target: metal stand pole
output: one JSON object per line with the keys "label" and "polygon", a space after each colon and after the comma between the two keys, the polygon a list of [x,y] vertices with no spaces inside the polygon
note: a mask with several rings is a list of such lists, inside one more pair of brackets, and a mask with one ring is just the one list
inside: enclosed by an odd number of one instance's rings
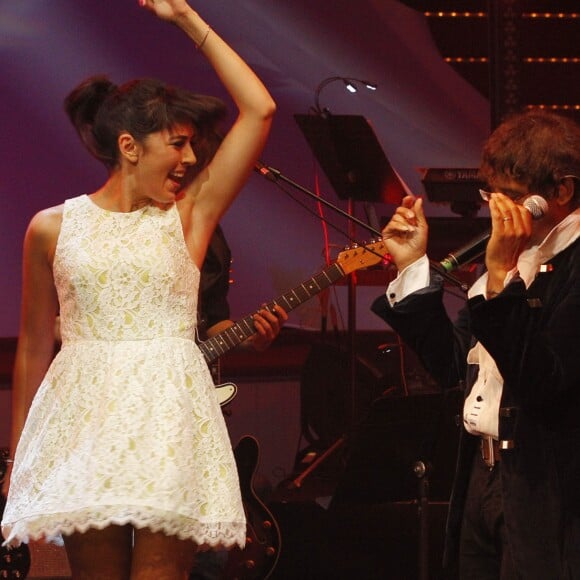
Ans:
{"label": "metal stand pole", "polygon": [[418,580],[428,580],[429,576],[429,478],[428,480],[429,465],[422,461],[417,461],[414,466],[414,472],[418,479],[418,509],[419,517],[418,550]]}

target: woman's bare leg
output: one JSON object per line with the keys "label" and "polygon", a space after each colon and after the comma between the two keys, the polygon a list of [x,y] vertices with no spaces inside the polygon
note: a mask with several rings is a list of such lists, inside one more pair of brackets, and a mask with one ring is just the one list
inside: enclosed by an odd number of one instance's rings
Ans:
{"label": "woman's bare leg", "polygon": [[116,526],[112,525],[102,530],[91,529],[84,533],[76,533],[64,537],[65,547],[72,574],[73,580],[128,580],[130,575],[132,544],[132,528],[128,526]]}
{"label": "woman's bare leg", "polygon": [[179,539],[175,536],[168,536],[160,532],[153,532],[147,529],[135,530],[135,539],[131,572],[131,580],[187,580],[194,563],[196,546],[193,542]]}

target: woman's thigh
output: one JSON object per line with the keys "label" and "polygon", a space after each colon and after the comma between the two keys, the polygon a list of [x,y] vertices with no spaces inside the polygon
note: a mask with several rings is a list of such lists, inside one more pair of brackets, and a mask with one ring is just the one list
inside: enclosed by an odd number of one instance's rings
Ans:
{"label": "woman's thigh", "polygon": [[109,580],[127,580],[130,576],[132,544],[132,526],[116,526],[112,525],[102,530],[90,529],[84,533],[76,533],[64,537],[65,547],[72,574],[75,580],[101,580],[105,577]]}
{"label": "woman's thigh", "polygon": [[176,536],[169,536],[159,532],[153,532],[148,529],[135,530],[133,554],[131,569],[131,578],[135,580],[181,580],[187,578],[193,566],[195,558],[196,546],[193,542],[180,539]]}

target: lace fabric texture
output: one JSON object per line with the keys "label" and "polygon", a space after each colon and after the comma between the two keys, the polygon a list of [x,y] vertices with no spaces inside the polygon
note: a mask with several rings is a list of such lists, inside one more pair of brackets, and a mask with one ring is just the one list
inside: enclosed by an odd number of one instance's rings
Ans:
{"label": "lace fabric texture", "polygon": [[98,207],[85,195],[66,201],[54,264],[54,273],[61,310],[62,347],[50,367],[33,401],[17,450],[2,528],[8,546],[41,538],[59,543],[63,534],[126,523],[193,540],[202,547],[231,546],[245,543],[246,527],[233,452],[209,370],[194,340],[199,271],[189,258],[176,206],[163,210],[151,205],[129,214],[109,212]]}

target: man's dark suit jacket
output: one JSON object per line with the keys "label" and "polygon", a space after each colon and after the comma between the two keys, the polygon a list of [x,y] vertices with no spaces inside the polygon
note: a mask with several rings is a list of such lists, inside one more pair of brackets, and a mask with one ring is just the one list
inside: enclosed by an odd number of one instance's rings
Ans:
{"label": "man's dark suit jacket", "polygon": [[[504,379],[499,416],[499,439],[513,441],[513,449],[501,451],[501,478],[506,527],[516,569],[524,580],[566,580],[580,577],[580,239],[551,260],[528,288],[518,278],[509,284],[501,294],[488,301],[481,296],[470,299],[453,325],[444,310],[442,278],[433,272],[430,286],[407,297],[391,308],[384,294],[373,303],[372,310],[387,322],[419,356],[426,368],[442,388],[451,388],[465,380],[466,397],[477,376],[477,367],[466,363],[467,351],[478,339],[494,359]],[[479,439],[463,430],[448,518],[446,561],[451,563],[456,557],[464,502],[473,458],[479,447]]]}

